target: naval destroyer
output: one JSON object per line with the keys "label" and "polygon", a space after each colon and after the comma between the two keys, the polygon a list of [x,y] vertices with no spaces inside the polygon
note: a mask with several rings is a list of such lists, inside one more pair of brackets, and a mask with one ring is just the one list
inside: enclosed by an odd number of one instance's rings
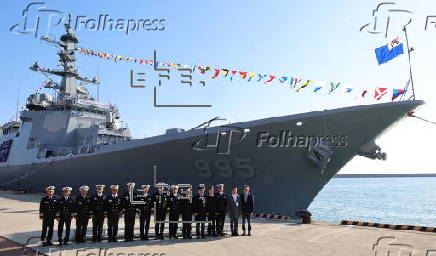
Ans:
{"label": "naval destroyer", "polygon": [[78,38],[69,25],[65,24],[66,32],[58,41],[47,38],[42,39],[57,47],[61,69],[45,69],[35,63],[30,70],[61,77],[60,82],[52,80],[44,86],[56,92],[55,97],[42,93],[36,93],[28,97],[25,110],[21,111],[17,120],[3,125],[0,132],[0,188],[33,192],[40,192],[49,184],[60,188],[66,185],[76,188],[84,184],[91,186],[98,184],[124,184],[131,181],[141,184],[152,184],[157,181],[169,184],[204,184],[208,185],[225,184],[228,193],[230,186],[250,184],[256,195],[256,212],[280,214],[293,216],[296,211],[306,210],[319,192],[346,163],[358,155],[377,160],[386,160],[386,155],[373,140],[424,102],[416,100],[409,100],[369,105],[361,105],[229,124],[222,126],[212,124],[220,118],[216,118],[192,129],[171,128],[162,135],[140,139],[131,138],[129,130],[120,119],[120,113],[115,105],[102,103],[92,98],[85,85],[89,83],[100,83],[95,79],[88,79],[79,74],[75,66]]}

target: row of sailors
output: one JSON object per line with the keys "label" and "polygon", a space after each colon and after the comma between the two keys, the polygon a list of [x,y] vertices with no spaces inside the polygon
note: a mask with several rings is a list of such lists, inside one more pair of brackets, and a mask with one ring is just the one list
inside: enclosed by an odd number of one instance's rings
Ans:
{"label": "row of sailors", "polygon": [[[58,220],[58,231],[59,245],[68,245],[72,218],[76,218],[76,225],[75,242],[80,243],[85,242],[85,238],[89,219],[92,219],[92,242],[102,242],[102,233],[104,221],[107,217],[108,242],[117,242],[118,225],[120,217],[124,217],[125,228],[124,237],[125,241],[133,241],[136,215],[139,214],[140,226],[140,240],[148,240],[148,236],[152,212],[155,212],[155,222],[163,222],[155,224],[155,239],[164,239],[163,234],[167,212],[169,216],[169,238],[178,238],[177,233],[180,214],[183,222],[182,234],[184,239],[192,239],[191,231],[192,227],[191,223],[193,215],[196,223],[196,234],[198,238],[206,238],[205,231],[205,223],[208,222],[207,232],[208,236],[224,236],[223,230],[226,214],[230,217],[231,236],[238,236],[238,219],[242,214],[242,221],[243,235],[246,235],[245,221],[248,225],[248,235],[251,235],[251,218],[254,206],[254,198],[248,185],[244,185],[243,193],[239,195],[237,187],[233,187],[231,195],[224,194],[224,184],[216,185],[217,193],[212,185],[205,193],[205,184],[200,184],[196,195],[192,196],[191,188],[188,187],[179,193],[179,185],[171,185],[171,191],[164,191],[168,185],[161,183],[156,184],[157,192],[150,193],[150,185],[142,185],[143,194],[137,194],[134,189],[135,183],[128,183],[126,193],[122,196],[118,195],[119,185],[110,186],[111,192],[108,196],[103,193],[105,185],[96,185],[96,195],[88,196],[89,187],[85,185],[80,187],[80,195],[75,198],[71,196],[72,187],[63,187],[63,196],[59,198],[54,195],[55,187],[50,185],[46,189],[46,196],[41,199],[39,212],[42,220],[42,227],[41,240],[44,245],[52,245],[51,241],[53,234],[54,220]],[[62,239],[64,226],[66,235]],[[139,204],[132,201],[141,202]]]}

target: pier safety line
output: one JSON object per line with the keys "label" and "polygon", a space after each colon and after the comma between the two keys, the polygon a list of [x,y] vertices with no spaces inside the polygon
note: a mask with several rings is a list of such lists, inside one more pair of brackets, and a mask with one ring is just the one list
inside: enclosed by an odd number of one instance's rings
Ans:
{"label": "pier safety line", "polygon": [[351,221],[343,220],[340,225],[347,225],[358,226],[369,227],[382,228],[396,230],[411,230],[425,232],[432,232],[436,233],[436,227],[417,226],[409,225],[399,225],[387,224],[375,223],[367,222],[355,221]]}
{"label": "pier safety line", "polygon": [[269,219],[275,219],[284,220],[288,220],[290,219],[289,216],[281,215],[268,214],[260,213],[253,213],[253,217]]}

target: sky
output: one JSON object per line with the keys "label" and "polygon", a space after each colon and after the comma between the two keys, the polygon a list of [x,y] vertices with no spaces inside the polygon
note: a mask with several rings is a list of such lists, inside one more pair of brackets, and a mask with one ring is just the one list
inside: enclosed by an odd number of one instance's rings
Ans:
{"label": "sky", "polygon": [[[92,85],[88,87],[92,94],[102,102],[116,104],[135,139],[162,134],[168,128],[191,128],[216,116],[227,118],[227,123],[363,104],[372,104],[390,101],[390,94],[378,101],[373,100],[373,92],[377,87],[403,88],[409,77],[409,66],[407,55],[402,55],[385,64],[378,65],[374,52],[375,48],[385,45],[395,38],[405,41],[401,27],[411,19],[411,23],[407,26],[410,46],[414,48],[411,57],[417,99],[425,100],[426,104],[415,114],[430,120],[436,120],[436,89],[435,84],[436,28],[434,23],[429,22],[425,30],[427,16],[436,15],[436,1],[396,1],[392,7],[380,8],[377,28],[373,30],[374,18],[371,14],[380,1],[221,1],[44,1],[46,10],[56,10],[62,13],[36,11],[36,7],[28,12],[29,23],[40,17],[40,25],[37,39],[34,32],[26,34],[16,33],[24,23],[23,11],[31,1],[3,1],[3,12],[0,18],[0,31],[2,55],[0,106],[0,123],[15,119],[17,97],[21,109],[25,104],[26,98],[40,87],[47,78],[28,69],[36,60],[42,67],[57,68],[56,48],[38,39],[41,34],[58,40],[63,31],[62,25],[55,25],[58,16],[49,17],[48,13],[63,15],[72,14],[74,26],[78,15],[81,21],[98,18],[100,14],[114,19],[137,20],[144,19],[164,19],[165,30],[156,31],[141,29],[129,32],[92,30],[82,24],[77,32],[81,47],[124,56],[151,59],[156,49],[158,60],[193,65],[201,65],[308,79],[315,81],[340,82],[342,87],[330,95],[326,87],[318,93],[313,93],[314,84],[298,93],[288,86],[275,81],[269,84],[219,77],[215,79],[195,73],[192,86],[182,85],[179,71],[170,70],[170,80],[163,80],[163,85],[157,89],[157,104],[211,104],[211,108],[157,108],[153,106],[153,87],[158,85],[157,73],[148,67],[131,63],[109,61],[77,53],[77,67],[84,76],[98,77],[101,82],[99,89]],[[341,173],[436,173],[434,151],[436,126],[416,119],[406,118],[376,141],[388,155],[388,160],[383,162],[356,157],[344,167]],[[130,70],[135,73],[145,72],[145,88],[130,88]],[[364,100],[360,95],[362,88],[369,88],[369,94]],[[390,20],[387,38],[384,34],[388,15]],[[343,89],[349,86],[355,88],[352,93],[346,94]],[[410,12],[389,12],[388,9],[405,10]],[[361,27],[368,23],[372,24],[360,31]],[[377,35],[369,31],[383,31]],[[200,81],[205,81],[206,85],[201,87]]]}

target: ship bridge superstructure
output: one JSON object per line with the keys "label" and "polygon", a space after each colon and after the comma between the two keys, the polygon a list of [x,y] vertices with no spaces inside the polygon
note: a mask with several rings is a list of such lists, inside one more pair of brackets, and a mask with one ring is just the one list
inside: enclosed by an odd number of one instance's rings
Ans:
{"label": "ship bridge superstructure", "polygon": [[[126,124],[121,120],[118,108],[114,105],[102,103],[92,97],[86,86],[90,84],[100,85],[96,78],[88,78],[80,75],[76,67],[76,57],[75,53],[79,39],[71,28],[71,18],[65,25],[66,33],[60,37],[59,41],[45,37],[41,37],[42,40],[54,46],[58,49],[59,64],[60,68],[56,69],[43,68],[36,62],[29,69],[41,73],[49,79],[44,83],[43,87],[55,91],[54,96],[38,92],[29,96],[26,102],[26,109],[20,112],[19,123],[11,128],[4,126],[0,135],[0,146],[6,142],[12,148],[16,147],[19,141],[23,151],[32,152],[37,159],[73,155],[95,153],[101,145],[115,144],[131,140],[130,132]],[[59,83],[51,77],[55,76],[61,77]]]}

